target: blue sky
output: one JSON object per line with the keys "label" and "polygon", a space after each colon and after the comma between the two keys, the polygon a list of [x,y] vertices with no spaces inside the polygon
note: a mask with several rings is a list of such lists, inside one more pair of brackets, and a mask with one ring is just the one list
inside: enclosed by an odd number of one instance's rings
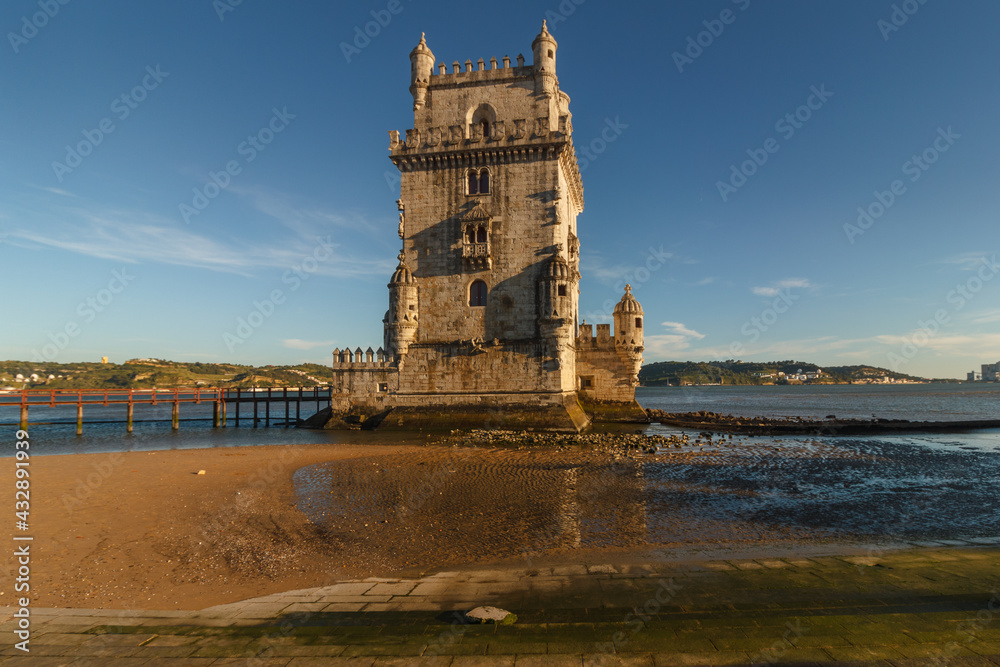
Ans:
{"label": "blue sky", "polygon": [[559,86],[571,96],[577,153],[592,152],[583,172],[587,208],[578,220],[582,247],[582,315],[590,322],[609,321],[608,305],[630,281],[647,314],[646,359],[800,359],[826,365],[869,363],[925,376],[954,377],[1000,358],[1000,283],[998,82],[1000,4],[988,0],[905,2],[870,0],[724,0],[648,4],[571,0],[547,3],[512,2],[476,13],[465,3],[406,0],[348,3],[185,0],[170,3],[7,0],[0,11],[0,79],[5,83],[0,118],[0,255],[7,277],[1,357],[66,361],[143,357],[249,363],[328,362],[332,347],[377,347],[397,248],[394,168],[388,158],[388,130],[412,126],[408,54],[424,31],[439,63],[527,54],[544,17],[559,43]]}

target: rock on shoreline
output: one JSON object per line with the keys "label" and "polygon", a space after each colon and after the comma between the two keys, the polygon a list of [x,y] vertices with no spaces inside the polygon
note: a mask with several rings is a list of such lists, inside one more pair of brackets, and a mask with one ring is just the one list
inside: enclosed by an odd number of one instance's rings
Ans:
{"label": "rock on shoreline", "polygon": [[871,419],[837,419],[833,414],[821,420],[798,417],[773,418],[726,415],[705,411],[689,413],[669,413],[661,410],[647,409],[647,414],[651,421],[671,426],[696,430],[724,431],[752,435],[789,435],[800,434],[823,435],[858,435],[903,432],[955,432],[980,429],[1000,428],[1000,420],[980,420],[937,422],[880,419],[875,417]]}

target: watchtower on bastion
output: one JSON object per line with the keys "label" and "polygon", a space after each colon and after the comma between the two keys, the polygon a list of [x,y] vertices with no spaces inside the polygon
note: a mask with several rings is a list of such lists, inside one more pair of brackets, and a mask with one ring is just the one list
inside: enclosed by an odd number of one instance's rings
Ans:
{"label": "watchtower on bastion", "polygon": [[572,140],[570,98],[560,90],[556,72],[557,43],[544,25],[532,45],[533,65],[525,65],[524,58],[458,63],[438,65],[423,36],[410,55],[414,123],[404,136],[390,130],[390,158],[401,174],[398,232],[403,244],[389,286],[389,306],[384,319],[384,338],[381,349],[333,350],[333,425],[368,418],[392,427],[484,425],[578,431],[595,416],[640,420],[645,417],[633,399],[643,353],[643,311],[628,287],[614,311],[614,334],[608,324],[578,325],[580,243],[576,218],[584,209],[583,186]]}

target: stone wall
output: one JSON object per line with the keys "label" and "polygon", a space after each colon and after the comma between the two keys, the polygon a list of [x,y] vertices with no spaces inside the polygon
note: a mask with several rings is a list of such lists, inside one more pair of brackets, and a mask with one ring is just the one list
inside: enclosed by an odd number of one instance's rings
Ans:
{"label": "stone wall", "polygon": [[412,345],[400,364],[400,395],[425,395],[425,400],[432,400],[428,395],[441,394],[498,394],[559,393],[563,392],[560,372],[544,363],[544,346],[534,340],[518,343],[509,342],[494,345],[490,342],[483,343],[478,350],[471,345],[456,344]]}
{"label": "stone wall", "polygon": [[617,349],[608,324],[598,324],[596,337],[591,334],[591,325],[580,325],[580,334],[576,340],[576,372],[579,379],[578,390],[583,400],[594,401],[635,402],[635,392],[631,380],[630,366],[628,360],[622,358],[622,353]]}

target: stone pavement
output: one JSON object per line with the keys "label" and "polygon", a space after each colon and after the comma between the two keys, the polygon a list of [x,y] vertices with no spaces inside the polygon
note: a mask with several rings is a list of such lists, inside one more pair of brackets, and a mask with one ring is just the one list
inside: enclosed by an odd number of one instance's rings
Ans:
{"label": "stone pavement", "polygon": [[[124,665],[238,665],[303,667],[307,665],[552,666],[797,665],[1000,665],[1000,537],[954,546],[938,544],[896,551],[872,550],[861,556],[792,557],[630,565],[572,565],[513,570],[442,572],[415,579],[367,579],[278,594],[198,611],[129,611],[33,608],[29,657],[13,647],[15,623],[10,608],[2,609],[0,665]],[[518,622],[510,626],[467,625],[458,612],[485,603],[516,612]]]}

